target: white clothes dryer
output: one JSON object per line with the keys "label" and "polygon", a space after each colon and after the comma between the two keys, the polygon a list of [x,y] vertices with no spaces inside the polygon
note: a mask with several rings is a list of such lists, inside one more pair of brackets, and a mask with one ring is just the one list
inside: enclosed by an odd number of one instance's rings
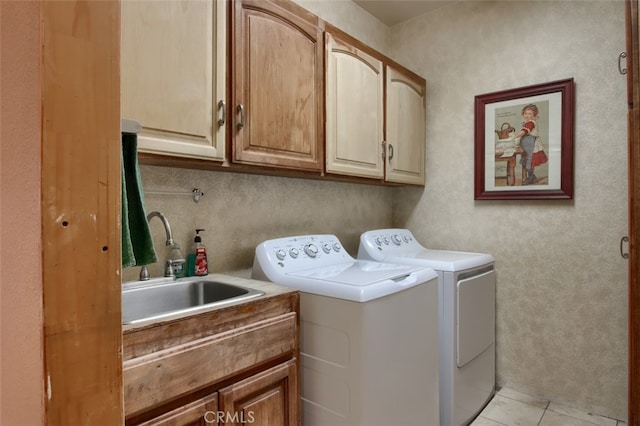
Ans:
{"label": "white clothes dryer", "polygon": [[381,229],[366,232],[361,235],[358,258],[383,262],[403,263],[407,265],[432,267],[439,275],[439,289],[440,388],[440,426],[468,425],[490,400],[495,392],[495,282],[494,258],[488,254],[427,249],[421,245],[408,229]]}
{"label": "white clothes dryer", "polygon": [[269,240],[257,245],[252,274],[253,279],[265,280],[300,290],[302,398],[302,423],[306,426],[388,426],[439,425],[438,378],[438,276],[432,268],[384,263],[355,259],[348,254],[335,235],[308,235]]}

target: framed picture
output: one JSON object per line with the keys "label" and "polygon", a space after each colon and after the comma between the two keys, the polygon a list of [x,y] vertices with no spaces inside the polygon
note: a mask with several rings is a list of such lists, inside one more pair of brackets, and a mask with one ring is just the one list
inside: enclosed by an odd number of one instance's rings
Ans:
{"label": "framed picture", "polygon": [[573,195],[573,182],[574,82],[572,78],[548,83],[475,96],[475,200],[534,199],[571,199]]}

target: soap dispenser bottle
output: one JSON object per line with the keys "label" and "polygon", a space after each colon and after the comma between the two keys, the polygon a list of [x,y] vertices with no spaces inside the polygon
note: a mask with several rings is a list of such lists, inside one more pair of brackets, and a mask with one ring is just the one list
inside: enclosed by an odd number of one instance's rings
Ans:
{"label": "soap dispenser bottle", "polygon": [[194,276],[204,276],[208,274],[208,267],[206,249],[199,234],[201,232],[205,229],[196,229],[196,234],[194,239],[195,247],[194,253],[195,257],[194,262]]}

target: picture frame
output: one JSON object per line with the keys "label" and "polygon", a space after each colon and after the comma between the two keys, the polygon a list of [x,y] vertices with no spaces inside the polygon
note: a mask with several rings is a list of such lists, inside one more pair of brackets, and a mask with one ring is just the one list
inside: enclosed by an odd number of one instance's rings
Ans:
{"label": "picture frame", "polygon": [[546,83],[475,96],[475,126],[474,133],[475,147],[474,156],[475,166],[474,177],[475,183],[474,196],[476,200],[522,200],[545,199],[573,199],[573,145],[574,123],[574,79],[570,78]]}

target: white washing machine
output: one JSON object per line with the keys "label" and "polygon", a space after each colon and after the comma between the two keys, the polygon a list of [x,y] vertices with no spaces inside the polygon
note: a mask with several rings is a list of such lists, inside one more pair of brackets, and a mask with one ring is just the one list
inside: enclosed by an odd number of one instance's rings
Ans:
{"label": "white washing machine", "polygon": [[407,229],[382,229],[365,232],[361,235],[358,258],[417,266],[432,267],[439,275],[440,300],[439,334],[440,342],[440,425],[445,426],[468,425],[495,393],[495,281],[494,258],[487,254],[425,249]]}
{"label": "white washing machine", "polygon": [[439,424],[438,345],[438,278],[436,272],[429,268],[358,260],[349,255],[335,235],[307,235],[269,240],[257,245],[251,278],[269,281],[300,290],[302,396],[302,416],[304,426],[410,426]]}

